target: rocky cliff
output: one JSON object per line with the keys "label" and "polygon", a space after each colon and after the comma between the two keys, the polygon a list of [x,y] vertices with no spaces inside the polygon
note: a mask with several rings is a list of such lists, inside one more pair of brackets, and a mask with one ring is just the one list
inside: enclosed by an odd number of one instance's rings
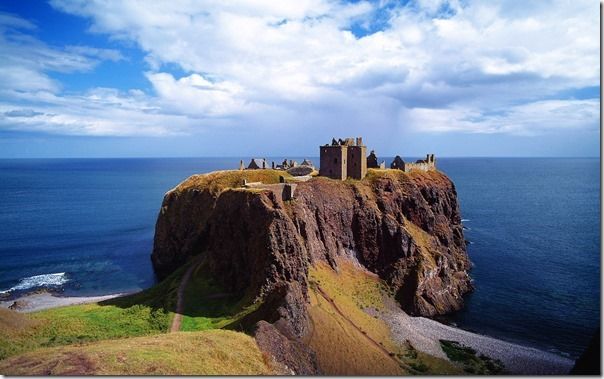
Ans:
{"label": "rocky cliff", "polygon": [[[157,222],[152,261],[157,274],[163,278],[196,254],[205,254],[211,274],[227,289],[250,297],[289,296],[296,299],[287,305],[301,307],[306,295],[309,267],[319,261],[326,262],[337,270],[337,261],[342,258],[357,262],[386,281],[391,287],[402,308],[411,314],[431,316],[459,309],[463,305],[462,295],[472,288],[467,271],[469,267],[455,186],[444,174],[437,171],[406,173],[394,170],[374,170],[362,181],[337,181],[319,177],[297,185],[294,200],[283,201],[278,192],[271,189],[237,189],[244,177],[249,181],[260,179],[265,183],[278,181],[279,172],[263,170],[258,171],[228,171],[193,176],[166,194]],[[303,332],[303,327],[295,326],[296,334]]]}

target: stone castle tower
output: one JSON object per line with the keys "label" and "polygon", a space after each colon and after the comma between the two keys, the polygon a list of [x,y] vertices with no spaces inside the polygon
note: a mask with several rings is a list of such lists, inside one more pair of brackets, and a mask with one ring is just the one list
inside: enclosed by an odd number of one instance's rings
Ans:
{"label": "stone castle tower", "polygon": [[320,147],[320,175],[335,179],[344,180],[349,177],[356,179],[362,179],[366,176],[367,170],[366,147],[363,143],[362,138],[358,137],[356,141],[352,138],[340,139],[337,141],[333,138],[331,145],[327,144]]}

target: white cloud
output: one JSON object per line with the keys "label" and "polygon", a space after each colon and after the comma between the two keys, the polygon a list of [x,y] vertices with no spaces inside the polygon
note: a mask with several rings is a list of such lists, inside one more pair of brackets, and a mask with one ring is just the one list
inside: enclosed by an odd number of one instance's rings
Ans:
{"label": "white cloud", "polygon": [[147,73],[147,77],[151,82],[165,109],[184,114],[203,116],[209,116],[236,115],[244,112],[249,108],[243,99],[238,98],[242,90],[238,84],[224,81],[215,83],[210,82],[202,76],[197,74],[193,74],[176,80],[171,74],[163,73]]}
{"label": "white cloud", "polygon": [[[0,40],[0,55],[14,57],[0,67],[7,75],[5,89],[32,91],[31,99],[50,108],[33,110],[56,115],[51,118],[39,114],[39,125],[48,120],[49,128],[59,132],[64,124],[67,133],[138,134],[188,133],[218,125],[278,125],[282,128],[308,127],[308,119],[317,131],[333,125],[334,120],[346,120],[351,131],[372,120],[365,110],[385,110],[374,118],[385,128],[405,128],[434,133],[452,132],[538,134],[561,128],[573,129],[598,128],[594,100],[582,101],[557,96],[561,92],[599,84],[598,4],[591,1],[544,1],[527,4],[503,0],[493,2],[425,0],[402,5],[370,2],[349,3],[327,0],[307,0],[291,2],[259,1],[209,1],[187,0],[170,2],[81,0],[52,0],[55,9],[90,19],[92,32],[105,34],[113,39],[138,44],[150,66],[142,68],[154,91],[147,95],[135,89],[130,92],[61,96],[60,86],[45,74],[48,70],[89,71],[101,60],[123,60],[118,51],[81,46],[51,48],[21,32],[20,40]],[[9,15],[5,24],[25,30],[36,26]],[[185,71],[179,78],[167,68],[173,64]],[[357,30],[365,30],[368,35],[354,36]],[[21,109],[22,104],[11,104],[11,110]],[[77,128],[78,119],[87,127]],[[29,126],[33,120],[23,120]]]}
{"label": "white cloud", "polygon": [[[0,103],[0,129],[11,130],[41,132],[55,134],[105,136],[122,136],[143,135],[158,136],[182,134],[191,127],[192,121],[185,116],[163,113],[153,103],[153,99],[144,96],[120,93],[114,89],[95,88],[85,94],[78,96],[67,95],[61,96],[48,92],[41,91],[33,93],[13,93],[12,97],[21,102],[14,104]],[[0,91],[0,96],[5,97],[8,93]],[[23,104],[28,104],[25,109]]]}
{"label": "white cloud", "polygon": [[496,111],[486,112],[480,112],[470,108],[457,107],[442,109],[414,108],[401,110],[399,117],[401,123],[416,130],[433,133],[454,132],[485,133],[489,134],[498,133],[505,133],[523,135],[537,135],[547,130],[568,129],[580,130],[591,129],[599,119],[599,102],[596,98],[587,100],[547,100],[523,104]]}

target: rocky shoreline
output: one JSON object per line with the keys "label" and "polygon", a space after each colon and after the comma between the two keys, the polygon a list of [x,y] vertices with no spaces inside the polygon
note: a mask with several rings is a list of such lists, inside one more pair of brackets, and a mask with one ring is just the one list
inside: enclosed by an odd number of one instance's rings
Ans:
{"label": "rocky shoreline", "polygon": [[411,317],[399,309],[393,309],[379,316],[389,325],[393,338],[403,344],[406,340],[416,349],[441,358],[447,358],[440,346],[440,340],[455,341],[472,348],[478,353],[503,362],[505,373],[524,375],[564,375],[569,373],[575,362],[570,359],[548,352],[483,335],[446,325],[434,320],[423,317]]}
{"label": "rocky shoreline", "polygon": [[47,292],[38,292],[36,293],[27,294],[12,300],[4,301],[0,301],[0,308],[5,308],[14,310],[19,312],[28,313],[47,309],[79,304],[94,303],[126,295],[129,293],[121,293],[98,296],[60,296]]}

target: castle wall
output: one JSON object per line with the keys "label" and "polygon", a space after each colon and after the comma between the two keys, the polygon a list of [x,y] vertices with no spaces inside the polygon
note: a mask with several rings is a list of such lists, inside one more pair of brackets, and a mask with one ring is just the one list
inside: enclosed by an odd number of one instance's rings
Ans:
{"label": "castle wall", "polygon": [[433,158],[428,161],[423,161],[412,163],[405,163],[404,165],[404,169],[402,169],[406,172],[417,171],[428,171],[435,170],[435,165],[434,163]]}
{"label": "castle wall", "polygon": [[367,171],[366,146],[348,146],[347,151],[347,176],[356,179],[360,179],[365,178]]}
{"label": "castle wall", "polygon": [[346,180],[347,176],[347,153],[349,147],[340,145],[334,146],[327,146],[320,146],[320,175],[334,179]]}

